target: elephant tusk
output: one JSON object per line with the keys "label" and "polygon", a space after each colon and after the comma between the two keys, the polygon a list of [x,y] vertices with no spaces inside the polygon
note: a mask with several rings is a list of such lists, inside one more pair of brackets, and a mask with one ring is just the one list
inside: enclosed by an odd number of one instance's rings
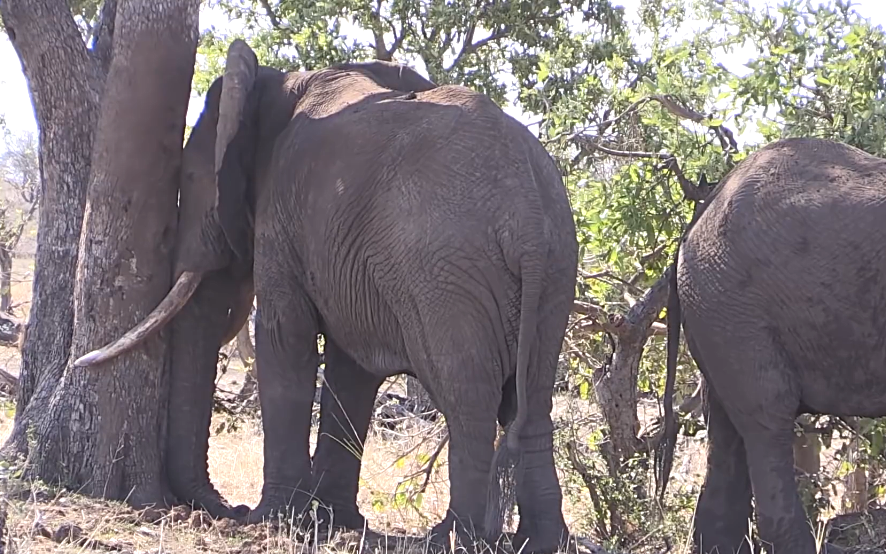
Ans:
{"label": "elephant tusk", "polygon": [[202,274],[188,271],[182,273],[172,288],[166,296],[151,313],[135,326],[115,341],[97,350],[92,351],[78,358],[73,365],[77,367],[86,367],[110,360],[126,352],[139,345],[152,334],[160,329],[180,311],[194,293],[201,281]]}

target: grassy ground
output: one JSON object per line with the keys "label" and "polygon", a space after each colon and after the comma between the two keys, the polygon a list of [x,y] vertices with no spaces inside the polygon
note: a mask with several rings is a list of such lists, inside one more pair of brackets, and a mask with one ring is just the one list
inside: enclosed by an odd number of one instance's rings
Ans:
{"label": "grassy ground", "polygon": [[[35,483],[0,482],[0,492],[5,492],[6,520],[6,552],[62,553],[105,551],[156,553],[262,553],[355,552],[361,549],[423,553],[427,550],[421,541],[409,544],[394,537],[419,536],[443,517],[448,501],[447,451],[443,449],[425,490],[418,494],[424,469],[443,435],[442,425],[416,419],[393,430],[375,424],[365,447],[358,501],[371,529],[380,536],[368,536],[361,533],[340,534],[322,541],[295,540],[287,526],[277,527],[262,525],[239,527],[227,521],[211,521],[200,514],[181,509],[166,514],[134,512],[122,504],[88,499],[69,492],[52,491]],[[213,417],[209,456],[209,475],[222,494],[233,504],[255,505],[259,501],[262,482],[262,436],[258,421],[217,414]],[[692,504],[703,477],[705,454],[704,435],[694,438],[681,437],[670,486],[671,512],[663,522],[638,522],[643,531],[626,552],[642,553],[663,552],[663,535],[671,537],[671,552],[685,553]],[[583,445],[593,442],[603,420],[592,402],[562,394],[555,399],[554,415],[558,446],[570,438]],[[570,529],[579,536],[599,538],[589,492],[565,460],[560,445],[557,453],[564,496],[563,509]],[[886,552],[886,516],[843,520],[837,541],[867,540],[873,550],[851,550],[847,552]],[[19,315],[28,308],[30,260],[15,260],[14,303],[20,303]],[[220,380],[221,388],[236,392],[245,375],[236,357]],[[9,400],[0,402],[0,440],[6,437],[12,425],[13,406]],[[19,368],[18,351],[0,346],[0,366],[17,375]],[[641,421],[648,424],[658,413],[654,402],[641,404]],[[837,462],[825,455],[826,471],[835,470]],[[623,503],[625,511],[631,509],[630,498]]]}

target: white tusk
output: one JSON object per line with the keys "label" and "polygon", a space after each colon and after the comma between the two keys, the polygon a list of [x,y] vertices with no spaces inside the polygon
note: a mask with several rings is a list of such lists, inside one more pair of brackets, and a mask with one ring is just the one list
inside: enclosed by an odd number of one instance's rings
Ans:
{"label": "white tusk", "polygon": [[181,310],[196,290],[201,280],[202,274],[193,272],[183,272],[167,295],[150,314],[135,326],[115,341],[97,350],[92,351],[78,358],[73,365],[77,367],[85,367],[110,360],[132,349],[140,344],[155,332],[159,330]]}

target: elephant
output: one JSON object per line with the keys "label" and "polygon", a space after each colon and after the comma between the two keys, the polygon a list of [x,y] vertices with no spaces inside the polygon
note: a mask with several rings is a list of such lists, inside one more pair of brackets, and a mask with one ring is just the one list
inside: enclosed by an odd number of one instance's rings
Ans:
{"label": "elephant", "polygon": [[688,228],[678,249],[668,312],[669,329],[667,382],[673,384],[681,321],[689,350],[704,377],[709,442],[705,478],[694,516],[693,544],[696,552],[749,554],[756,549],[748,535],[753,496],[759,540],[774,554],[815,554],[815,543],[794,479],[793,422],[799,414],[874,417],[886,416],[886,200],[886,161],[845,144],[818,138],[787,138],[767,145],[740,162],[713,190],[696,220]]}
{"label": "elephant", "polygon": [[[450,503],[445,518],[429,532],[434,542],[446,544],[454,526],[460,538],[498,539],[510,500],[515,498],[520,518],[515,537],[529,552],[553,552],[569,539],[553,456],[552,397],[556,367],[575,293],[579,248],[570,202],[558,168],[537,137],[485,95],[454,85],[437,86],[404,66],[386,62],[347,64],[311,71],[286,73],[259,64],[251,48],[239,38],[229,46],[224,74],[210,86],[202,112],[184,148],[175,285],[154,311],[121,338],[76,360],[79,366],[93,365],[122,354],[173,320],[169,476],[174,494],[219,514],[254,523],[283,508],[305,514],[314,498],[330,509],[336,525],[363,530],[365,521],[356,504],[361,450],[378,388],[387,377],[405,373],[418,378],[446,420],[450,435]],[[264,483],[257,508],[230,507],[213,488],[205,471],[214,360],[220,345],[237,333],[248,313],[255,291],[256,361],[264,443]],[[317,378],[317,335],[326,338],[319,439],[312,459],[309,452],[310,411]],[[498,424],[506,430],[496,448]]]}

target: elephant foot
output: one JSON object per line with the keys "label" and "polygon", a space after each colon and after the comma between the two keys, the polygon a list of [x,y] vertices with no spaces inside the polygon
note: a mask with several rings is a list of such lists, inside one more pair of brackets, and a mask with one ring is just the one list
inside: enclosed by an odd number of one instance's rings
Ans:
{"label": "elephant foot", "polygon": [[299,527],[305,527],[306,521],[311,519],[310,512],[314,499],[310,494],[298,491],[293,488],[286,488],[285,492],[282,488],[280,489],[264,489],[260,503],[253,509],[247,509],[247,513],[238,518],[241,523],[249,525],[266,521],[281,519],[287,521],[291,521]]}
{"label": "elephant foot", "polygon": [[362,531],[366,525],[366,521],[355,504],[350,506],[343,506],[320,501],[316,508],[316,517],[320,526],[326,528]]}
{"label": "elephant foot", "polygon": [[[473,554],[489,550],[489,543],[484,536],[482,529],[468,528],[463,524],[450,512],[443,521],[433,527],[427,537],[430,548],[434,553],[451,552],[454,545],[456,549],[462,549],[469,554]],[[453,546],[453,537],[455,542]]]}
{"label": "elephant foot", "polygon": [[569,532],[563,521],[536,522],[530,525],[523,525],[522,521],[512,539],[513,548],[515,552],[538,554],[552,554],[556,552],[565,550],[569,540]]}
{"label": "elephant foot", "polygon": [[166,510],[174,505],[174,496],[165,487],[158,485],[152,486],[143,486],[135,487],[127,500],[130,507],[137,511],[148,510]]}
{"label": "elephant foot", "polygon": [[195,494],[189,495],[190,500],[184,501],[194,509],[200,509],[208,513],[212,518],[219,519],[232,519],[237,520],[241,519],[247,515],[249,511],[248,506],[244,505],[231,506],[211,485]]}

